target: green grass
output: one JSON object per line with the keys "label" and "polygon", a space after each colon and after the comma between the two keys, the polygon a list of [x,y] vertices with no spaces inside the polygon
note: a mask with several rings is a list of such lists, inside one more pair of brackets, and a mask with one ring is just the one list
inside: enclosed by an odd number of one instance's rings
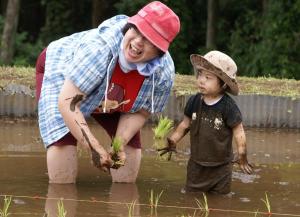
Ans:
{"label": "green grass", "polygon": [[[237,78],[240,89],[240,94],[256,94],[263,95],[282,96],[286,96],[298,98],[300,97],[300,82],[292,79],[278,79],[270,77],[260,77],[256,78],[244,77],[239,77]],[[5,88],[9,83],[21,84],[30,87],[31,89],[35,89],[35,69],[31,67],[0,67],[0,88]],[[195,76],[189,75],[182,75],[176,74],[174,87],[173,88],[173,92],[177,95],[193,94],[197,92],[196,81]]]}
{"label": "green grass", "polygon": [[[280,79],[269,77],[260,77],[256,78],[248,77],[239,77],[237,78],[240,89],[240,94],[245,95],[255,94],[260,95],[283,96],[293,97],[298,98],[300,97],[300,82],[293,79]],[[176,95],[180,95],[193,94],[197,92],[196,81],[195,76],[183,75],[176,75],[175,80],[175,84],[173,90]]]}
{"label": "green grass", "polygon": [[4,88],[9,84],[13,83],[16,84],[21,84],[30,87],[31,89],[35,89],[35,69],[30,67],[0,67],[0,88]]}

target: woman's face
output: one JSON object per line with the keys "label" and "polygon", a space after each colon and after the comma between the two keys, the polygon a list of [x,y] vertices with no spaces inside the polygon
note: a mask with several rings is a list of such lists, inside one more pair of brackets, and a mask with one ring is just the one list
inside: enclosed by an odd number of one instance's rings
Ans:
{"label": "woman's face", "polygon": [[123,45],[124,53],[126,60],[131,63],[137,63],[146,62],[158,56],[159,54],[159,49],[156,47],[147,39],[141,34],[137,28],[131,27],[133,28],[129,28],[124,37]]}

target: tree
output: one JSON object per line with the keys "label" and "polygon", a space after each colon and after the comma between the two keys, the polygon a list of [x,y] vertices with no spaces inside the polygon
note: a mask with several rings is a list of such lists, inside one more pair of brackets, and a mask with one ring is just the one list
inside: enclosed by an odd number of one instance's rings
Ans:
{"label": "tree", "polygon": [[260,9],[259,11],[256,4],[252,9],[248,8],[236,21],[235,25],[236,29],[232,32],[229,49],[232,56],[236,61],[242,75],[251,76],[270,76],[280,78],[289,78],[300,79],[300,55],[299,51],[300,47],[300,27],[299,23],[300,17],[300,0],[295,0],[293,1],[265,1],[261,2]]}
{"label": "tree", "polygon": [[103,0],[93,0],[92,5],[92,25],[94,28],[98,26],[101,22],[108,18],[112,16],[116,13],[116,8],[115,10],[114,4],[118,1],[114,0],[109,0],[111,1]]}
{"label": "tree", "polygon": [[207,23],[206,42],[206,47],[208,50],[217,48],[216,47],[216,43],[217,27],[218,9],[218,0],[208,0],[207,9]]}
{"label": "tree", "polygon": [[18,0],[9,0],[7,5],[5,22],[4,27],[1,44],[1,50],[0,54],[1,60],[4,64],[10,64],[12,61],[14,50],[14,44],[16,32],[17,30],[19,13],[20,1]]}

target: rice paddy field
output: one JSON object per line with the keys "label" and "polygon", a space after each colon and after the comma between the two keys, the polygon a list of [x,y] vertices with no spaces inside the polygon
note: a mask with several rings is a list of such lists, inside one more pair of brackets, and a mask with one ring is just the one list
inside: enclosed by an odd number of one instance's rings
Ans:
{"label": "rice paddy field", "polygon": [[[46,164],[46,151],[43,146],[40,137],[36,119],[26,119],[0,118],[0,217],[11,216],[85,217],[94,216],[117,217],[122,216],[129,217],[134,216],[169,217],[192,217],[196,216],[223,217],[300,216],[300,136],[299,129],[274,129],[246,128],[246,132],[248,151],[248,159],[254,166],[254,173],[250,175],[243,174],[235,164],[232,179],[232,192],[227,196],[197,193],[187,193],[183,191],[185,183],[187,161],[190,153],[189,140],[188,134],[177,147],[178,153],[169,161],[158,157],[154,147],[155,144],[153,126],[148,123],[142,130],[143,157],[140,171],[137,182],[133,184],[113,183],[109,174],[101,172],[92,166],[88,155],[79,149],[79,175],[76,184],[67,185],[48,184],[48,180]],[[252,94],[300,98],[300,81],[289,79],[279,79],[264,77],[256,78],[238,77],[241,94]],[[0,88],[4,89],[9,84],[18,84],[23,85],[35,90],[35,75],[34,68],[20,67],[0,67]],[[194,76],[176,74],[173,92],[177,95],[193,94],[197,91]],[[92,131],[107,149],[111,142],[105,132],[95,123],[91,121]]]}
{"label": "rice paddy field", "polygon": [[[191,217],[196,216],[223,217],[300,216],[300,201],[299,197],[300,189],[300,134],[298,129],[268,129],[246,128],[248,151],[248,159],[254,166],[254,173],[250,175],[243,174],[235,164],[232,179],[232,192],[227,196],[197,193],[187,193],[182,190],[185,184],[186,168],[190,150],[188,136],[185,137],[177,147],[178,153],[169,161],[159,158],[153,147],[154,141],[153,125],[147,124],[142,131],[143,156],[139,175],[136,184],[112,183],[110,175],[99,171],[91,165],[89,157],[85,152],[79,151],[79,176],[75,185],[71,184],[60,185],[48,183],[46,163],[46,152],[40,140],[36,119],[0,119],[0,216],[53,216],[87,217],[92,216],[116,217],[123,216]],[[91,122],[92,131],[107,149],[110,140],[104,131],[96,123]]]}

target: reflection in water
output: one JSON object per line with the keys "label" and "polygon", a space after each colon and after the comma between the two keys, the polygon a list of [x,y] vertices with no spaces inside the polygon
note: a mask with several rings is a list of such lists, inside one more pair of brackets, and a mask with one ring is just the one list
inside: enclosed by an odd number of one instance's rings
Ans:
{"label": "reflection in water", "polygon": [[47,197],[45,205],[45,214],[46,212],[48,217],[57,217],[58,215],[58,203],[61,199],[62,200],[64,209],[66,212],[66,217],[73,217],[76,215],[77,203],[77,190],[76,185],[72,184],[49,184]]}
{"label": "reflection in water", "polygon": [[[140,216],[140,207],[135,205],[135,204],[139,204],[139,196],[138,189],[136,185],[137,184],[119,183],[112,183],[110,190],[109,201],[109,205],[108,209],[109,209],[110,216],[128,216],[129,211],[131,205],[132,210],[131,214],[134,216]],[[127,203],[127,205],[123,204],[119,204],[122,203]]]}

